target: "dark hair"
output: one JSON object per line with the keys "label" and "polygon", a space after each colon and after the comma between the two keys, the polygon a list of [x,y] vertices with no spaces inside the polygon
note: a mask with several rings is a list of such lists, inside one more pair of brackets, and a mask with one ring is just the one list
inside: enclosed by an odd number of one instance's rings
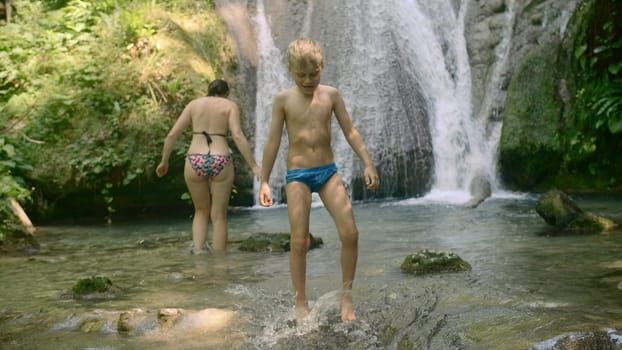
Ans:
{"label": "dark hair", "polygon": [[216,79],[209,84],[208,91],[208,96],[228,96],[229,92],[229,87],[226,81],[221,79]]}

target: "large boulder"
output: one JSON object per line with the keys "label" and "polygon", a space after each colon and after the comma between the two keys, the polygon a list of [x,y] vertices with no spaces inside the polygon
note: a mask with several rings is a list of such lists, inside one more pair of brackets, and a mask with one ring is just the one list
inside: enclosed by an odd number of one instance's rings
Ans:
{"label": "large boulder", "polygon": [[539,199],[536,205],[536,211],[548,224],[557,228],[562,229],[580,232],[600,232],[612,230],[618,226],[618,224],[607,218],[591,213],[583,211],[568,195],[559,190],[550,190],[543,194]]}
{"label": "large boulder", "polygon": [[557,47],[551,44],[534,49],[525,56],[514,72],[509,86],[503,118],[502,130],[499,142],[499,163],[501,179],[506,187],[525,191],[531,191],[542,190],[538,187],[542,184],[550,183],[558,172],[563,153],[555,137],[558,133],[558,123],[562,110],[562,105],[557,95],[556,78],[552,69],[556,64]]}

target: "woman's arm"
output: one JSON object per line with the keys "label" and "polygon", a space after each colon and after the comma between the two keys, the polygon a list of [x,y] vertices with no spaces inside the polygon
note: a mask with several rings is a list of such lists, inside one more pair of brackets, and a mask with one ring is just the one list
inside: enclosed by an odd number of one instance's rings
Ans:
{"label": "woman's arm", "polygon": [[232,107],[229,114],[228,124],[231,131],[233,140],[245,160],[250,167],[257,178],[260,178],[261,174],[261,170],[255,160],[250,147],[247,139],[241,128],[240,123],[239,114],[239,110],[236,104],[232,102]]}
{"label": "woman's arm", "polygon": [[161,177],[167,174],[169,163],[169,159],[175,144],[175,143],[181,135],[186,127],[188,127],[191,123],[191,108],[192,102],[190,102],[185,108],[165,138],[163,147],[162,152],[161,160],[159,164],[156,169],[156,174]]}

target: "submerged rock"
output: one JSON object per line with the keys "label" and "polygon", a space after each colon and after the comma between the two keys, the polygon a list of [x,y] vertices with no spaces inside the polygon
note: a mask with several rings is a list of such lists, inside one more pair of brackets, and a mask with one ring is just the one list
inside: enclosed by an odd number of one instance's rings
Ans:
{"label": "submerged rock", "polygon": [[208,308],[200,310],[192,310],[177,308],[164,308],[156,311],[152,310],[134,309],[123,312],[119,315],[117,326],[117,330],[121,333],[128,335],[138,335],[151,334],[155,336],[160,332],[164,332],[168,333],[177,331],[186,333],[199,332],[209,332],[218,331],[230,325],[238,313],[232,310],[213,308]]}
{"label": "submerged rock", "polygon": [[612,330],[605,331],[590,333],[575,333],[562,335],[535,345],[528,350],[575,350],[579,349],[594,350],[622,350],[622,335]]}
{"label": "submerged rock", "polygon": [[[24,227],[11,220],[0,219],[0,254],[8,254],[23,253],[30,254],[38,252],[40,245],[34,236],[23,228]],[[7,214],[4,212],[0,211],[0,214]]]}
{"label": "submerged rock", "polygon": [[153,312],[139,308],[135,308],[127,311],[121,312],[118,317],[116,330],[120,333],[131,335],[138,335],[156,329],[157,325],[158,325],[157,318]]}
{"label": "submerged rock", "polygon": [[[286,252],[290,250],[290,233],[257,233],[242,241],[239,246],[239,250],[255,252]],[[311,243],[309,249],[314,249],[323,245],[323,240],[310,234],[310,239]]]}
{"label": "submerged rock", "polygon": [[471,271],[471,265],[455,254],[450,252],[441,252],[425,249],[416,252],[406,257],[401,265],[401,270],[406,273],[420,275],[432,273],[451,272]]}
{"label": "submerged rock", "polygon": [[483,173],[479,172],[471,181],[469,187],[469,192],[471,196],[470,200],[463,205],[467,208],[475,208],[491,196],[492,191],[489,177]]}
{"label": "submerged rock", "polygon": [[562,229],[579,232],[600,232],[612,230],[619,225],[612,220],[582,210],[570,197],[563,192],[558,190],[550,190],[542,195],[538,201],[536,207],[536,211],[548,224],[556,227]]}

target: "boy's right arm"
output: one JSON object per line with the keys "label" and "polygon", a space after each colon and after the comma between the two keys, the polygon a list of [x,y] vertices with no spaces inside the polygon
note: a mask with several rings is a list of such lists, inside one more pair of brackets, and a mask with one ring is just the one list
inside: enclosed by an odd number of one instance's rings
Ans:
{"label": "boy's right arm", "polygon": [[270,175],[274,165],[277,155],[281,140],[281,137],[285,119],[285,115],[283,109],[283,99],[280,94],[273,99],[272,116],[268,137],[264,146],[261,170],[261,181],[260,186],[259,201],[262,206],[268,206],[272,205],[272,200],[270,192],[269,181]]}

